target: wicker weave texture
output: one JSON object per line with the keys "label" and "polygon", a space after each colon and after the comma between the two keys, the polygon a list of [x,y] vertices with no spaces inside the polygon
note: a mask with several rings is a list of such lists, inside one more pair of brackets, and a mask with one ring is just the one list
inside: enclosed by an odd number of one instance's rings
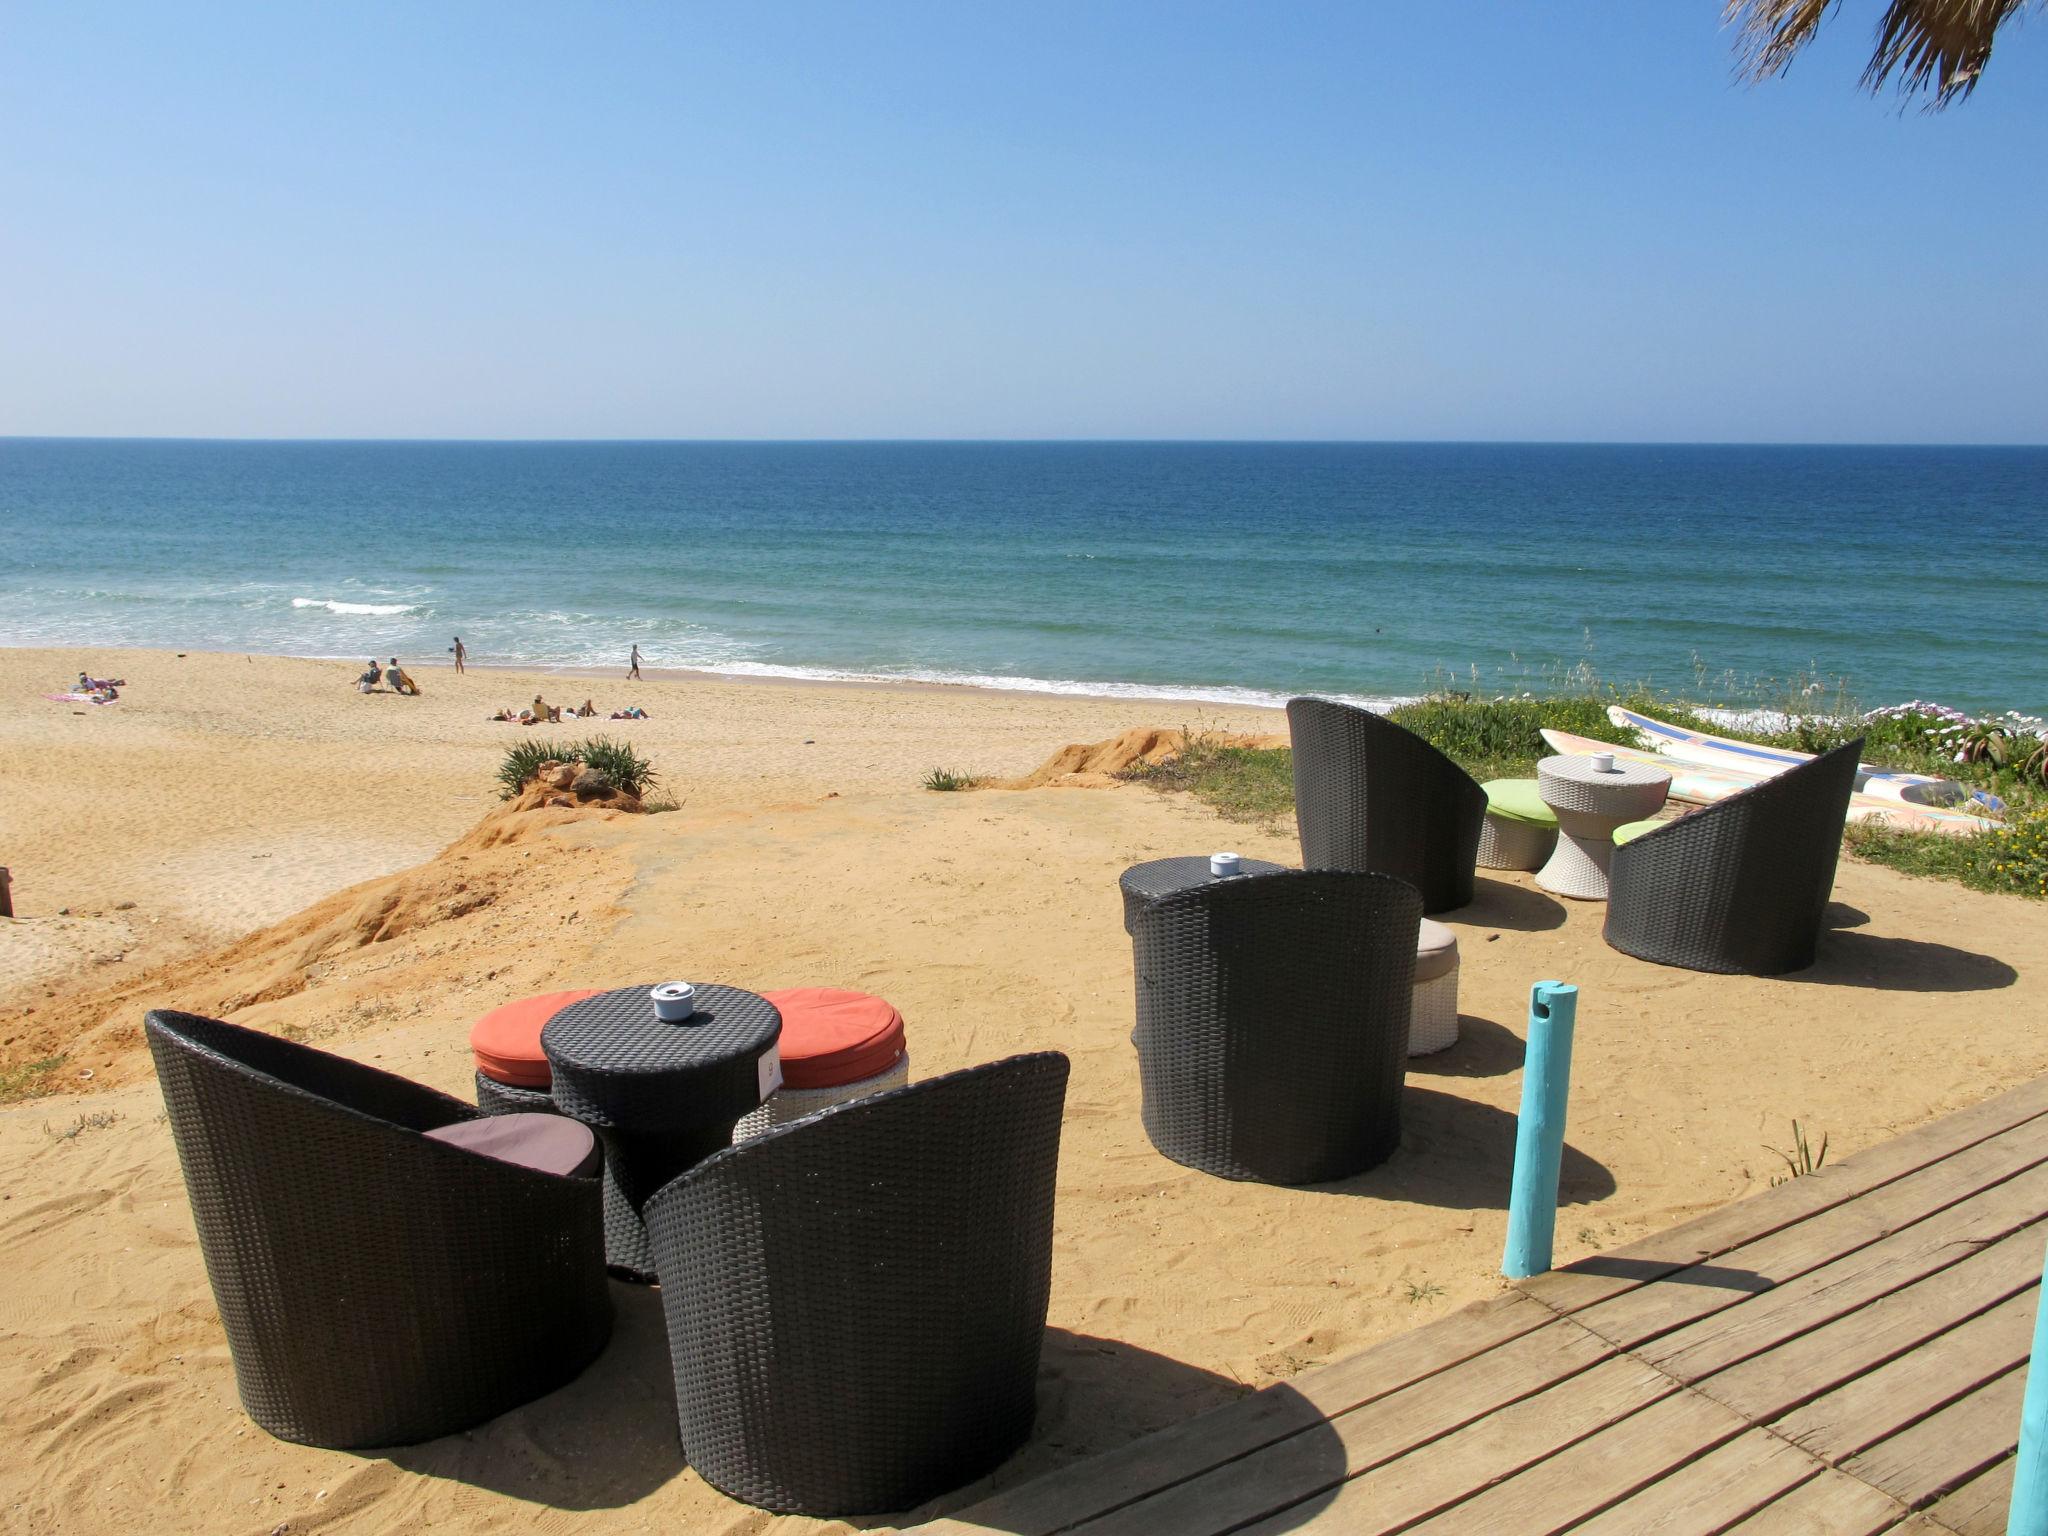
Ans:
{"label": "wicker weave texture", "polygon": [[1738,794],[1650,831],[1613,850],[1605,938],[1618,950],[1653,962],[1709,972],[1772,975],[1811,966],[1835,875],[1842,832],[1863,743],[1860,738]]}
{"label": "wicker weave texture", "polygon": [[1259,859],[1243,859],[1239,876],[1219,877],[1211,873],[1209,856],[1179,856],[1152,860],[1129,866],[1120,877],[1119,884],[1123,900],[1124,926],[1127,934],[1133,932],[1137,913],[1148,902],[1199,885],[1206,885],[1220,878],[1235,878],[1281,871],[1285,866]]}
{"label": "wicker weave texture", "polygon": [[[608,1150],[601,1171],[606,1266],[622,1277],[646,1283],[655,1279],[652,1255],[642,1219],[620,1185]],[[517,1113],[561,1113],[548,1092],[500,1083],[479,1072],[475,1074],[477,1106],[486,1115]],[[600,1145],[604,1147],[606,1132],[597,1129]]]}
{"label": "wicker weave texture", "polygon": [[1134,945],[1138,1050],[1146,1132],[1159,1152],[1178,1162],[1227,1178],[1293,1185],[1343,1178],[1377,1165],[1397,1147],[1421,906],[1413,886],[1388,875],[1290,871],[1201,886],[1150,904],[1137,917]]}
{"label": "wicker weave texture", "polygon": [[1475,863],[1487,803],[1484,789],[1450,759],[1416,735],[1367,710],[1323,699],[1295,698],[1288,705],[1298,829],[1305,868],[1391,874],[1417,888],[1427,914],[1463,907],[1473,900]]}
{"label": "wicker weave texture", "polygon": [[646,1208],[661,1277],[684,1452],[699,1474],[728,1494],[773,1511],[829,1516],[905,1509],[990,1471],[1026,1439],[1034,1415],[1038,1362],[1049,1295],[1055,1180],[1068,1061],[1054,1052],[1011,1058],[827,1109],[711,1157],[657,1194]]}
{"label": "wicker weave texture", "polygon": [[260,1032],[190,1015],[157,1010],[145,1022],[193,1210],[201,1250],[229,1342],[242,1402],[253,1420],[280,1439],[337,1449],[411,1443],[472,1426],[565,1384],[595,1358],[609,1337],[612,1313],[603,1270],[598,1180],[544,1174],[427,1138],[421,1132],[476,1116],[474,1108],[407,1080]]}
{"label": "wicker weave texture", "polygon": [[1539,826],[1488,813],[1484,818],[1475,864],[1481,868],[1529,871],[1540,869],[1551,854],[1557,841],[1557,827]]}
{"label": "wicker weave texture", "polygon": [[809,1089],[781,1088],[757,1109],[739,1121],[733,1133],[734,1143],[754,1138],[774,1128],[814,1114],[829,1107],[907,1085],[910,1080],[909,1054],[905,1050],[890,1067],[867,1078],[834,1086]]}
{"label": "wicker weave texture", "polygon": [[1410,1057],[1434,1054],[1455,1046],[1459,1037],[1458,993],[1460,971],[1455,967],[1446,974],[1414,984],[1407,1052]]}

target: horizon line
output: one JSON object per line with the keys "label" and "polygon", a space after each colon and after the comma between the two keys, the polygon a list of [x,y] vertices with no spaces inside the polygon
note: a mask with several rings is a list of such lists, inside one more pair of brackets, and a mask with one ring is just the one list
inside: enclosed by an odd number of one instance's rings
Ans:
{"label": "horizon line", "polygon": [[359,436],[0,433],[0,443],[141,443],[229,445],[484,446],[1160,446],[1453,447],[1815,448],[2048,450],[2048,441],[1913,441],[1842,439],[1487,438],[1169,437],[1071,436],[1059,437],[822,436],[818,437],[621,437]]}

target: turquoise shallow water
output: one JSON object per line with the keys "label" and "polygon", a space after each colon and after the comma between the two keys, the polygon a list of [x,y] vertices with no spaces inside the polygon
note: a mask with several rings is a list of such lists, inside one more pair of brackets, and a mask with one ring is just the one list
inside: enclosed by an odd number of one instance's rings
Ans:
{"label": "turquoise shallow water", "polygon": [[1233,444],[622,444],[246,443],[0,439],[0,644],[241,649],[308,656],[440,658],[457,632],[480,662],[615,664],[638,642],[649,664],[754,673],[973,681],[1064,691],[1269,701],[1306,690],[1376,699],[1411,695],[1453,673],[1462,687],[1543,689],[1573,666],[1699,695],[1810,670],[1845,678],[1866,705],[1923,696],[1974,709],[2048,710],[2048,449]]}

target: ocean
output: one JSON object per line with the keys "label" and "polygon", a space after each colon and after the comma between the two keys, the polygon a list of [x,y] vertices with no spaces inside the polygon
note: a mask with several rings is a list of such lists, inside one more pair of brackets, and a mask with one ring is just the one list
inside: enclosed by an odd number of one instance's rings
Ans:
{"label": "ocean", "polygon": [[1871,706],[1924,697],[1971,710],[2048,711],[2048,449],[1370,444],[253,442],[0,439],[0,644],[76,648],[139,646],[441,661],[458,633],[477,663],[620,667],[636,642],[649,665],[766,676],[888,678],[1195,701],[1274,702],[1304,691],[1382,702],[1446,685],[1484,693],[1555,689],[1569,674],[1658,687],[1712,702],[1775,702],[1820,678]]}

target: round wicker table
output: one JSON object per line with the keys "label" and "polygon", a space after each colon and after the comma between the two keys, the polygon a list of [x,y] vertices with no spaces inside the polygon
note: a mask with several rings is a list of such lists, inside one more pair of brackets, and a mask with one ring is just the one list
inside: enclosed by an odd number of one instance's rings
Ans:
{"label": "round wicker table", "polygon": [[1537,765],[1538,793],[1557,815],[1559,837],[1550,859],[1534,877],[1536,884],[1556,894],[1582,900],[1606,900],[1609,892],[1608,875],[1613,851],[1612,833],[1617,826],[1650,816],[1665,804],[1671,781],[1669,773],[1644,765],[1618,760],[1612,770],[1600,770],[1587,754],[1544,757]]}
{"label": "round wicker table", "polygon": [[773,1004],[751,992],[713,984],[696,986],[697,1012],[685,1023],[661,1021],[649,997],[650,983],[596,994],[561,1010],[543,1029],[540,1043],[552,1067],[552,1098],[557,1111],[593,1127],[605,1145],[607,1264],[642,1280],[655,1278],[641,1211],[650,1196],[675,1176],[731,1143],[735,1123],[760,1105],[779,1083],[781,1015]]}
{"label": "round wicker table", "polygon": [[1195,886],[1219,880],[1281,871],[1287,866],[1244,857],[1237,876],[1217,876],[1211,873],[1209,855],[1162,858],[1129,866],[1119,880],[1124,906],[1124,923],[1127,933],[1133,933],[1136,914],[1145,903],[1158,900]]}

